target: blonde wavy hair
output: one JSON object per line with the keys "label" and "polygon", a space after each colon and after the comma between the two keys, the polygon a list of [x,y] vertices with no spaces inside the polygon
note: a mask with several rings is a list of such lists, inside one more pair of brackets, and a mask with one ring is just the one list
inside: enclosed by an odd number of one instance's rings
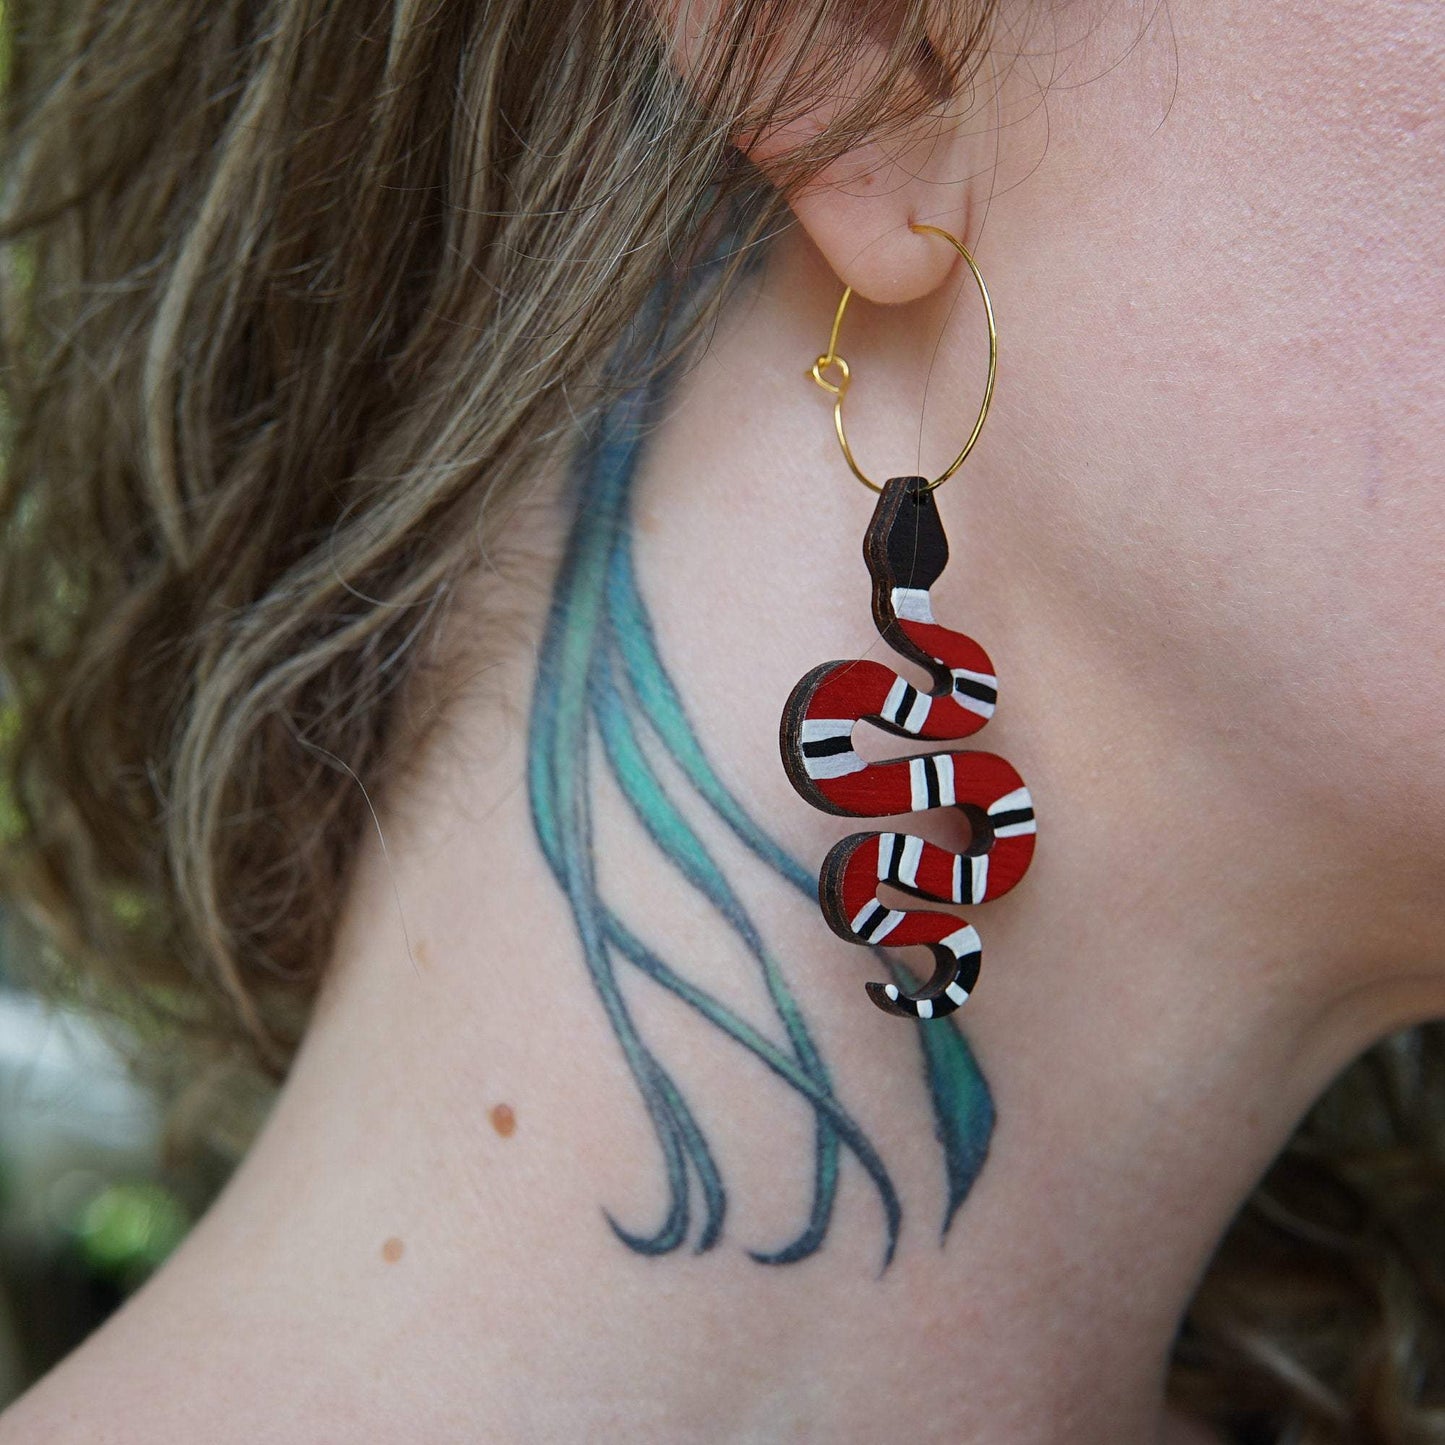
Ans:
{"label": "blonde wavy hair", "polygon": [[[780,195],[742,163],[728,139],[800,112],[820,92],[857,97],[791,160],[783,192],[866,138],[919,119],[972,82],[988,41],[996,0],[732,0],[687,87],[674,78],[646,0],[5,0],[4,195],[0,217],[5,439],[0,625],[4,696],[3,883],[12,914],[70,987],[162,1010],[167,1027],[280,1074],[301,1032],[367,813],[355,777],[383,792],[417,743],[399,700],[423,670],[449,598],[476,562],[506,501],[600,399],[602,364],[665,268],[684,264],[727,208],[745,218],[737,260],[782,217]],[[1224,1239],[1182,1327],[1170,1378],[1174,1401],[1244,1441],[1445,1443],[1445,1038],[1434,1024],[1382,1042],[1346,1072],[1313,1111]],[[864,40],[881,59],[861,95],[851,70]],[[732,278],[726,265],[697,324],[705,326]]]}

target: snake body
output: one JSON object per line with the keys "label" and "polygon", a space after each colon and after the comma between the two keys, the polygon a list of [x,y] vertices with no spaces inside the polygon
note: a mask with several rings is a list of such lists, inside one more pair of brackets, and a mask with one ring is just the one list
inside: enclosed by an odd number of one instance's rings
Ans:
{"label": "snake body", "polygon": [[891,817],[940,808],[958,809],[969,821],[971,836],[965,851],[954,852],[906,832],[857,833],[841,839],[829,852],[820,871],[819,900],[828,924],[842,937],[858,944],[929,947],[937,964],[933,978],[914,995],[891,983],[868,982],[869,995],[886,1013],[926,1019],[944,1017],[966,1001],[978,978],[982,948],[976,928],[954,912],[890,907],[876,896],[883,885],[923,901],[959,905],[981,904],[1012,889],[1030,865],[1037,835],[1032,798],[1017,770],[996,753],[949,749],[869,763],[857,752],[852,735],[861,720],[899,737],[925,741],[960,741],[983,727],[996,709],[997,683],[993,664],[979,643],[934,621],[930,590],[948,561],[947,544],[932,491],[922,477],[903,477],[885,483],[863,547],[873,584],[873,612],[880,634],[893,650],[925,670],[934,685],[925,692],[877,660],[834,661],[814,668],[797,683],[784,710],[780,738],[784,766],[798,793],[823,811],[850,817]]}

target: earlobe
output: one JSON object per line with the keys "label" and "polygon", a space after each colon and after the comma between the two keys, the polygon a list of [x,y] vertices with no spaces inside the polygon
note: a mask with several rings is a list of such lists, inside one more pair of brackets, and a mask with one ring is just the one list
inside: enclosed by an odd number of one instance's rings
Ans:
{"label": "earlobe", "polygon": [[[839,158],[788,196],[790,208],[840,281],[866,300],[881,304],[903,304],[930,294],[946,282],[957,259],[955,253],[908,229],[912,221],[927,221],[967,238],[970,207],[967,181],[948,178],[953,147],[948,136],[936,134],[915,143],[899,137],[867,142]],[[785,160],[827,123],[824,117],[811,114],[742,143],[738,147],[773,183],[783,185]],[[967,175],[967,168],[960,165],[954,175]]]}

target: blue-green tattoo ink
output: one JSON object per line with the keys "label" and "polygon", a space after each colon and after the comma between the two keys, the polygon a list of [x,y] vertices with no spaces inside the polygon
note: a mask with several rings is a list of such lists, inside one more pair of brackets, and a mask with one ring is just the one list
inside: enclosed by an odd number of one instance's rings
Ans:
{"label": "blue-green tattoo ink", "polygon": [[[638,1253],[660,1256],[689,1244],[701,1253],[723,1236],[728,1191],[706,1134],[673,1072],[640,1032],[620,985],[619,974],[630,968],[687,1004],[813,1110],[811,1204],[795,1235],[779,1245],[748,1251],[759,1263],[787,1264],[817,1253],[827,1234],[840,1183],[841,1157],[851,1154],[880,1203],[885,1268],[898,1244],[904,1210],[880,1150],[845,1106],[782,961],[769,945],[654,763],[659,759],[754,856],[814,901],[815,875],[771,840],[718,775],[688,717],[677,682],[661,654],[635,571],[630,503],[641,446],[673,373],[671,367],[619,396],[593,424],[575,458],[576,512],[556,579],[536,677],[529,733],[528,786],[533,819],[544,855],[568,902],[590,977],[652,1122],[665,1172],[668,1202],[663,1219],[650,1229],[635,1230],[606,1215],[619,1240]],[[648,946],[601,894],[595,868],[594,777],[606,770],[662,857],[710,904],[752,959],[763,984],[772,1018],[755,1023],[684,975]],[[983,1165],[995,1117],[990,1090],[964,1037],[952,1019],[917,1025],[945,1177],[942,1238]],[[879,954],[901,987],[916,989],[917,981],[896,959]]]}

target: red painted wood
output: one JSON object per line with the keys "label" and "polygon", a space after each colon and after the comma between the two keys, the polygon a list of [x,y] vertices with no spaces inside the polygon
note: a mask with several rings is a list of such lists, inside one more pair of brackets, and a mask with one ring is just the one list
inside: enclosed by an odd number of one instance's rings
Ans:
{"label": "red painted wood", "polygon": [[955,742],[980,730],[992,714],[997,692],[993,664],[978,642],[933,620],[929,590],[947,562],[947,545],[932,493],[922,478],[894,478],[884,486],[863,550],[872,576],[874,619],[888,645],[927,672],[932,685],[921,689],[874,659],[831,662],[812,669],[794,688],[783,713],[780,736],[784,766],[800,794],[820,809],[843,816],[888,818],[942,806],[959,808],[973,832],[965,854],[955,853],[903,832],[855,834],[838,842],[826,857],[820,876],[819,901],[830,927],[852,942],[892,946],[926,945],[935,957],[936,973],[926,986],[910,996],[893,985],[868,984],[869,995],[886,1011],[910,1017],[941,1018],[963,1003],[975,983],[982,951],[975,930],[956,914],[927,909],[892,909],[876,898],[881,884],[928,902],[979,904],[1006,893],[1023,877],[1033,857],[1036,833],[1031,796],[1016,769],[996,753],[952,749],[867,764],[852,745],[853,726],[863,720],[903,738]]}

